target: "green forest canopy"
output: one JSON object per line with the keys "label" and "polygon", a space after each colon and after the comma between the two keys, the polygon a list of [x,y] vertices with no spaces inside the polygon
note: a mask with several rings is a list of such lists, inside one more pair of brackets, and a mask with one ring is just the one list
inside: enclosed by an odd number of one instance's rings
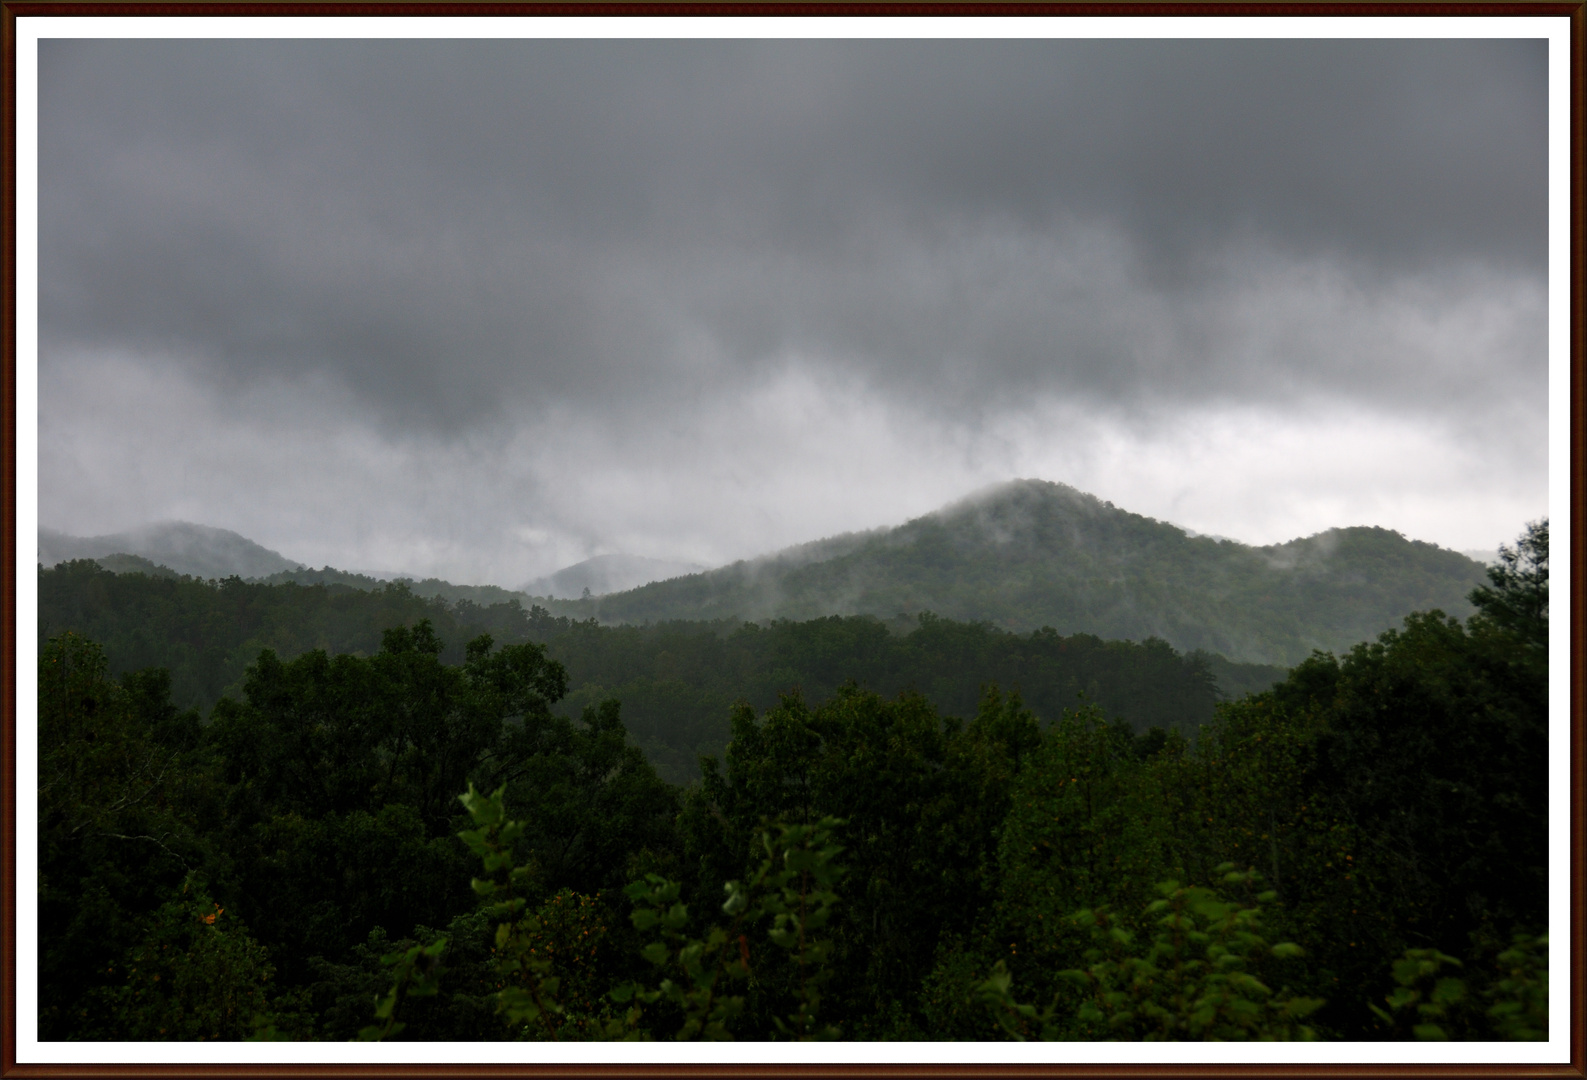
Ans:
{"label": "green forest canopy", "polygon": [[611,696],[622,701],[627,728],[668,780],[681,783],[698,776],[698,757],[724,748],[730,711],[740,700],[764,711],[795,687],[811,702],[826,700],[849,680],[889,697],[909,689],[922,693],[950,715],[971,716],[987,683],[1018,691],[1040,715],[1052,717],[1084,698],[1141,731],[1157,726],[1190,734],[1212,718],[1215,700],[1268,686],[1283,676],[1283,669],[1231,663],[1218,656],[1180,654],[1159,639],[1136,643],[1041,630],[1025,635],[923,615],[890,628],[872,617],[838,617],[760,625],[725,622],[612,627],[521,608],[515,600],[488,605],[421,597],[404,582],[363,590],[340,584],[213,582],[136,572],[115,574],[86,559],[39,572],[40,640],[69,629],[104,645],[113,675],[155,666],[170,672],[173,702],[206,712],[224,695],[238,696],[248,667],[267,647],[285,661],[316,648],[331,654],[373,655],[386,628],[429,620],[450,664],[462,661],[462,643],[485,632],[504,645],[538,641],[568,670],[570,692],[560,706],[571,717]]}
{"label": "green forest canopy", "polygon": [[[844,1038],[1172,1037],[1537,1038],[1547,1029],[1548,660],[1546,523],[1531,530],[1474,595],[1471,619],[1426,612],[1338,657],[1318,653],[1270,690],[1223,704],[1193,742],[1173,732],[1137,733],[1084,705],[1042,723],[1021,699],[987,688],[971,717],[953,718],[920,693],[887,698],[849,683],[819,704],[790,693],[770,708],[736,707],[726,748],[688,789],[666,783],[629,739],[614,699],[559,717],[568,671],[540,644],[471,639],[452,663],[433,624],[390,627],[370,655],[261,652],[206,722],[171,703],[169,676],[155,668],[111,678],[103,648],[71,631],[51,637],[39,658],[41,1037],[47,1038],[350,1038],[364,1031],[427,1040],[698,1034],[759,1038],[834,1030]],[[1160,900],[1233,949],[1200,975],[1115,992],[1117,973],[1188,953],[1162,937]],[[716,956],[724,994],[703,1004],[655,979]],[[815,877],[780,876],[761,836],[777,836]],[[790,947],[776,926],[809,932],[810,950]],[[1206,993],[1222,994],[1207,1023],[1197,1021]],[[710,928],[743,915],[736,939]],[[501,794],[459,804],[466,786]],[[393,1008],[371,1027],[377,997]]]}

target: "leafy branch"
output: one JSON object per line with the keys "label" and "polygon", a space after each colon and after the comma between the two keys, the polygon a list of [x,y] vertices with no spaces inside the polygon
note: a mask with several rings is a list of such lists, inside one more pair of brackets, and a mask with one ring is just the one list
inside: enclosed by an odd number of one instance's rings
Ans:
{"label": "leafy branch", "polygon": [[496,994],[498,1010],[515,1026],[539,1022],[551,1039],[557,1039],[557,1026],[552,1018],[565,1012],[555,997],[561,981],[552,971],[552,962],[535,948],[530,939],[542,930],[539,919],[528,912],[525,890],[533,868],[527,864],[515,865],[515,846],[525,833],[525,823],[507,820],[504,799],[505,785],[487,797],[470,784],[468,792],[460,798],[478,828],[458,834],[483,861],[487,877],[472,880],[473,891],[488,903],[487,914],[500,920],[495,937],[496,970],[501,987]]}
{"label": "leafy branch", "polygon": [[832,941],[814,935],[828,924],[838,899],[833,887],[844,872],[835,860],[842,850],[831,838],[843,821],[828,817],[813,825],[775,824],[761,832],[760,843],[767,856],[750,882],[728,881],[722,911],[733,918],[728,927],[713,926],[702,939],[687,934],[688,910],[679,900],[680,885],[653,874],[627,887],[636,907],[630,918],[641,932],[659,927],[663,935],[641,952],[664,976],[653,990],[632,982],[612,990],[610,997],[619,1004],[633,1003],[624,1019],[611,1021],[606,1032],[610,1038],[644,1038],[642,1006],[667,1000],[684,1014],[676,1039],[731,1039],[729,1025],[745,1011],[745,996],[726,992],[733,983],[748,980],[752,973],[748,930],[757,921],[769,917],[768,938],[788,953],[798,969],[799,1004],[793,1014],[772,1018],[779,1032],[805,1040],[838,1038],[836,1026],[819,1026],[820,987],[831,974],[824,967],[832,952]]}
{"label": "leafy branch", "polygon": [[[1153,932],[1149,941],[1138,944],[1136,934],[1105,906],[1078,911],[1069,921],[1088,932],[1094,945],[1083,954],[1088,966],[1058,973],[1085,996],[1073,1016],[1084,1026],[1118,1039],[1173,1040],[1311,1040],[1317,1035],[1302,1021],[1324,1004],[1321,1000],[1274,992],[1258,975],[1266,959],[1288,960],[1304,954],[1296,943],[1269,944],[1261,935],[1261,904],[1277,900],[1274,892],[1261,892],[1252,906],[1224,898],[1216,887],[1184,887],[1173,880],[1155,886],[1161,897],[1144,910]],[[1012,1037],[1023,1040],[1032,1026],[1038,1026],[1044,1039],[1061,1038],[1064,1030],[1059,994],[1043,1012],[1017,1001],[1012,994],[1012,976],[1000,960],[992,976],[978,987],[979,998]],[[1231,863],[1218,867],[1223,886],[1255,887],[1262,879],[1255,871],[1237,872]]]}

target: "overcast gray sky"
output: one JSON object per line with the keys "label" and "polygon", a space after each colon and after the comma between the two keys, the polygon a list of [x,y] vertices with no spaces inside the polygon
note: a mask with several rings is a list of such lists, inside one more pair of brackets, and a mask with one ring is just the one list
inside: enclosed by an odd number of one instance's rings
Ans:
{"label": "overcast gray sky", "polygon": [[842,531],[898,523],[990,483],[1023,475],[1058,480],[1186,528],[1267,544],[1337,525],[1378,524],[1455,548],[1492,548],[1547,511],[1547,45],[1539,41],[44,41],[40,44],[40,521],[82,535],[173,517],[233,529],[301,561],[512,585],[594,554],[617,552],[717,563]]}

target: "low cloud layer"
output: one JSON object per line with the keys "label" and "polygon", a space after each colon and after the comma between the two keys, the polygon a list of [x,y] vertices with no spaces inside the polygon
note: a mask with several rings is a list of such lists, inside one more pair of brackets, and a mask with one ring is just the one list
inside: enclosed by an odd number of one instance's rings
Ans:
{"label": "low cloud layer", "polygon": [[300,560],[514,584],[602,551],[716,562],[925,512],[983,483],[1034,474],[1203,531],[1268,543],[1334,525],[1382,524],[1454,547],[1492,547],[1547,509],[1545,54],[1542,42],[205,42],[45,41],[41,46],[40,511],[44,523],[83,534],[175,517],[231,528]]}

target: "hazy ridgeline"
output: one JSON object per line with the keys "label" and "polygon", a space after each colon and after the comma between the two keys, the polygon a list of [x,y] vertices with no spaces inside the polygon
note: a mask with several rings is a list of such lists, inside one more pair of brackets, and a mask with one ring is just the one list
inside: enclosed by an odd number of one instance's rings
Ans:
{"label": "hazy ridgeline", "polygon": [[207,712],[222,695],[238,696],[246,670],[266,648],[285,660],[317,648],[331,654],[373,655],[386,629],[428,618],[443,645],[442,660],[460,663],[465,642],[487,632],[500,644],[540,641],[568,670],[570,691],[561,709],[572,715],[609,697],[619,699],[627,728],[665,778],[680,783],[698,776],[698,756],[723,752],[731,708],[741,700],[762,711],[795,690],[814,705],[849,681],[889,697],[906,692],[921,693],[947,715],[972,716],[985,685],[1019,693],[1038,716],[1050,719],[1086,700],[1140,732],[1156,726],[1190,735],[1212,718],[1214,701],[1268,686],[1283,676],[1283,668],[1233,664],[1221,657],[1180,654],[1163,641],[1108,641],[1086,634],[1063,636],[1049,630],[1020,634],[925,615],[888,626],[871,617],[839,617],[768,624],[670,622],[646,627],[601,625],[522,608],[515,600],[488,605],[423,596],[407,583],[305,585],[202,581],[138,572],[115,574],[86,559],[40,572],[40,640],[69,629],[104,645],[113,674],[154,667],[170,671],[173,702]]}
{"label": "hazy ridgeline", "polygon": [[[502,643],[545,641],[570,674],[571,708],[618,697],[630,732],[669,781],[698,776],[698,755],[722,751],[730,708],[741,699],[762,710],[796,688],[812,703],[827,699],[847,679],[888,696],[918,691],[950,715],[969,716],[984,684],[1018,691],[1044,720],[1085,698],[1139,731],[1157,727],[1191,733],[1211,717],[1214,700],[1263,689],[1315,650],[1340,652],[1425,609],[1462,617],[1473,611],[1466,594],[1483,580],[1482,566],[1464,556],[1381,529],[1347,528],[1264,548],[1193,535],[1054,483],[1015,480],[893,529],[828,538],[750,562],[583,600],[539,600],[495,586],[464,586],[434,579],[388,581],[326,567],[281,569],[255,580],[187,581],[138,554],[98,555],[110,574],[83,560],[42,572],[39,626],[46,635],[72,628],[105,645],[114,672],[165,667],[176,703],[206,710],[224,694],[237,694],[246,668],[267,647],[286,659],[312,649],[366,655],[377,652],[383,630],[428,618],[455,664],[467,640],[486,632]],[[177,552],[195,565],[215,565],[230,553],[287,561],[229,532],[175,526],[142,537],[149,553]],[[98,550],[135,535],[87,540],[41,535],[41,546]]]}
{"label": "hazy ridgeline", "polygon": [[1162,639],[1182,651],[1205,651],[1246,663],[1294,665],[1316,650],[1339,652],[1390,627],[1412,611],[1437,609],[1462,618],[1473,611],[1466,594],[1484,580],[1484,566],[1462,555],[1379,528],[1341,528],[1265,548],[1190,534],[1173,525],[1135,514],[1063,485],[1026,479],[1004,484],[892,529],[833,538],[704,573],[654,583],[624,593],[554,605],[557,612],[630,624],[679,619],[805,620],[833,614],[869,614],[886,620],[907,619],[921,612],[1023,632],[1052,627],[1062,634],[1088,633],[1111,639]]}
{"label": "hazy ridgeline", "polygon": [[[1340,528],[1266,548],[1191,534],[1173,525],[1134,514],[1063,485],[1026,479],[996,486],[895,528],[831,537],[713,570],[572,601],[494,587],[402,578],[417,596],[490,607],[515,602],[579,620],[640,626],[673,621],[724,623],[810,620],[836,615],[869,615],[906,634],[922,613],[1026,634],[1049,626],[1064,636],[1087,634],[1122,640],[1162,639],[1182,653],[1203,652],[1242,664],[1292,666],[1317,650],[1338,652],[1396,625],[1411,611],[1440,610],[1460,618],[1472,613],[1467,593],[1485,580],[1483,565],[1463,555],[1377,528]],[[161,573],[156,564],[197,576],[380,590],[390,579],[328,568],[304,568],[224,530],[175,524],[112,537],[81,539],[40,530],[40,552],[46,567],[62,551],[96,559],[107,568]],[[538,584],[594,583],[593,595],[623,580],[677,571],[680,565],[612,556],[588,560]],[[1225,690],[1242,691],[1258,684],[1220,668]],[[250,578],[262,559],[273,568]]]}

